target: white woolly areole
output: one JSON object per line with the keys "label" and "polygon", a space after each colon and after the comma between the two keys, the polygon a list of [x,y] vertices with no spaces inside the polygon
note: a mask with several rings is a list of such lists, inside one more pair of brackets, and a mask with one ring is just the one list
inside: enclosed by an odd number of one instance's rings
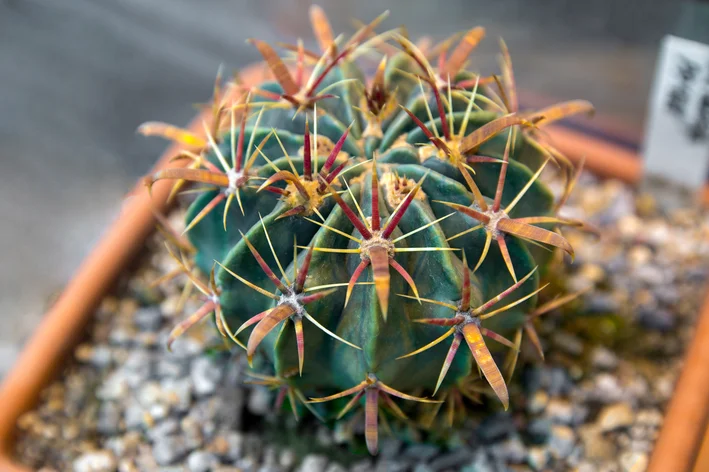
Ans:
{"label": "white woolly areole", "polygon": [[389,257],[394,257],[395,251],[395,245],[390,239],[381,237],[382,230],[377,231],[371,231],[372,237],[368,239],[363,239],[360,245],[360,256],[362,260],[369,260],[369,250],[373,247],[382,247],[386,249]]}
{"label": "white woolly areole", "polygon": [[278,304],[281,305],[285,304],[293,308],[295,311],[294,315],[303,316],[305,312],[305,308],[300,301],[303,295],[294,293],[289,293],[281,296]]}
{"label": "white woolly areole", "polygon": [[456,326],[456,331],[462,334],[463,327],[469,324],[473,324],[479,328],[481,325],[481,321],[478,317],[471,315],[471,310],[465,312],[458,311],[455,316],[459,316],[464,318],[464,321]]}
{"label": "white woolly areole", "polygon": [[234,168],[227,170],[226,174],[228,179],[228,186],[225,190],[225,194],[234,194],[237,189],[239,180],[241,180],[244,176],[243,171],[236,171]]}
{"label": "white woolly areole", "polygon": [[505,219],[509,219],[508,215],[502,210],[496,212],[490,211],[483,213],[491,219],[486,225],[486,229],[495,237],[499,236],[499,232],[497,226],[500,220]]}

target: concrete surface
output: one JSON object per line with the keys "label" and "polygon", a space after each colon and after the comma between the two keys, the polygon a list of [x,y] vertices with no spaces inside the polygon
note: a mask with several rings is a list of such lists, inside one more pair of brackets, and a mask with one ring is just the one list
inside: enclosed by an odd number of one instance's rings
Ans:
{"label": "concrete surface", "polygon": [[[41,317],[47,298],[65,283],[120,207],[121,197],[148,168],[165,145],[161,140],[138,137],[134,130],[143,121],[157,119],[183,125],[194,114],[191,104],[208,99],[218,64],[224,63],[228,70],[258,59],[256,51],[244,41],[253,35],[269,41],[298,37],[312,41],[307,15],[308,1],[296,0],[249,2],[242,0],[0,0],[0,323],[0,377]],[[599,109],[637,127],[642,121],[659,39],[672,27],[676,13],[672,1],[610,0],[587,2],[572,0],[455,0],[443,2],[400,0],[320,1],[330,16],[335,29],[352,31],[348,18],[371,19],[386,8],[393,11],[385,26],[407,25],[413,37],[428,33],[437,38],[479,24],[489,28],[476,63],[483,71],[493,71],[497,35],[507,38],[521,86],[563,99],[583,97],[592,100]]]}

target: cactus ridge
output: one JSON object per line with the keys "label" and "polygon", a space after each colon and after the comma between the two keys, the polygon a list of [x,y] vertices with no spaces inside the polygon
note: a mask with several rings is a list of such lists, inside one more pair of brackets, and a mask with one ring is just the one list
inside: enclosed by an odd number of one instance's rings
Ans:
{"label": "cactus ridge", "polygon": [[[251,381],[278,390],[276,409],[287,399],[297,418],[303,406],[320,418],[340,420],[364,402],[365,438],[370,452],[376,454],[381,408],[399,419],[409,418],[394,398],[429,405],[427,420],[416,419],[418,425],[429,426],[445,401],[450,423],[463,414],[467,400],[479,401],[481,391],[497,397],[506,410],[510,404],[507,384],[514,369],[524,332],[542,355],[533,320],[576,296],[565,296],[535,309],[543,274],[557,249],[573,257],[573,249],[558,228],[583,224],[557,215],[581,172],[552,143],[542,128],[565,117],[594,110],[588,102],[577,100],[534,111],[520,111],[508,47],[501,41],[501,74],[487,77],[466,69],[470,55],[486,33],[479,26],[430,48],[414,44],[398,30],[375,33],[386,14],[365,25],[346,41],[335,40],[323,11],[313,6],[310,15],[321,52],[306,51],[302,42],[284,46],[288,56],[282,58],[267,42],[250,40],[262,55],[275,80],[247,88],[236,78],[226,91],[218,75],[212,103],[212,126],[205,125],[205,137],[163,123],[151,122],[140,127],[142,134],[162,136],[186,146],[177,158],[187,165],[162,170],[146,179],[149,185],[162,179],[175,180],[172,195],[196,192],[188,209],[185,232],[190,242],[163,225],[171,254],[182,272],[204,297],[204,304],[173,329],[169,342],[212,313],[220,334],[246,352],[250,365],[257,364]],[[550,161],[567,182],[558,201],[539,177]],[[382,56],[368,80],[358,64],[375,54]],[[196,273],[196,269],[210,276],[206,283]],[[502,370],[494,358],[506,356]],[[470,354],[458,352],[464,341]],[[320,404],[332,401],[335,409]]]}

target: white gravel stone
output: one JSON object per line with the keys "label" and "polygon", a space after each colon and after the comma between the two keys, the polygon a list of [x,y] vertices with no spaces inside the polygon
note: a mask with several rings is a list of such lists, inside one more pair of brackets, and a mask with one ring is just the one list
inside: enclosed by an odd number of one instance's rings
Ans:
{"label": "white gravel stone", "polygon": [[193,382],[195,394],[199,396],[208,395],[214,393],[221,379],[222,375],[220,368],[207,357],[198,357],[192,362],[190,376]]}
{"label": "white gravel stone", "polygon": [[190,472],[208,472],[214,468],[218,463],[217,457],[211,453],[203,451],[193,451],[187,458],[187,466]]}
{"label": "white gravel stone", "polygon": [[117,462],[112,452],[103,450],[85,453],[77,458],[73,463],[74,472],[112,472],[116,470],[117,466]]}

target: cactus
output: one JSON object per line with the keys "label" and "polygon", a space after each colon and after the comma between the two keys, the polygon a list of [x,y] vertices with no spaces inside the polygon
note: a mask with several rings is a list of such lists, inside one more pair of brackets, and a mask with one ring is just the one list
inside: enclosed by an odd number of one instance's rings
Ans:
{"label": "cactus", "polygon": [[[212,312],[220,334],[246,351],[250,363],[259,358],[254,381],[280,390],[280,402],[286,395],[296,416],[303,403],[313,413],[339,419],[364,403],[366,446],[375,455],[381,406],[396,417],[406,418],[406,402],[433,403],[435,413],[444,399],[453,399],[455,412],[465,396],[471,396],[487,383],[506,410],[509,403],[507,380],[494,357],[507,353],[511,374],[524,331],[541,352],[533,321],[544,309],[534,312],[543,274],[557,249],[573,256],[573,249],[557,228],[582,223],[557,216],[580,171],[553,146],[542,128],[571,114],[592,112],[586,101],[570,101],[538,111],[520,111],[508,49],[502,41],[501,74],[487,77],[465,69],[469,56],[485,33],[479,26],[430,48],[415,45],[399,30],[374,33],[384,14],[344,41],[336,41],[320,8],[313,7],[310,14],[321,52],[306,51],[302,42],[285,47],[291,67],[265,42],[252,40],[276,79],[248,89],[233,81],[238,93],[223,93],[220,77],[215,86],[212,127],[205,126],[206,138],[163,123],[146,123],[140,130],[147,135],[161,135],[189,147],[179,155],[188,165],[159,171],[148,181],[175,179],[174,193],[195,182],[197,195],[187,211],[186,233],[194,250],[194,266],[210,278],[205,284],[192,270],[192,260],[171,252],[205,299],[204,305],[175,328],[168,343]],[[566,187],[558,202],[539,178],[549,161],[566,177]],[[382,57],[368,81],[358,62],[366,67],[374,54]],[[322,404],[332,401],[338,408],[325,408]],[[174,234],[171,241],[187,246]]]}

